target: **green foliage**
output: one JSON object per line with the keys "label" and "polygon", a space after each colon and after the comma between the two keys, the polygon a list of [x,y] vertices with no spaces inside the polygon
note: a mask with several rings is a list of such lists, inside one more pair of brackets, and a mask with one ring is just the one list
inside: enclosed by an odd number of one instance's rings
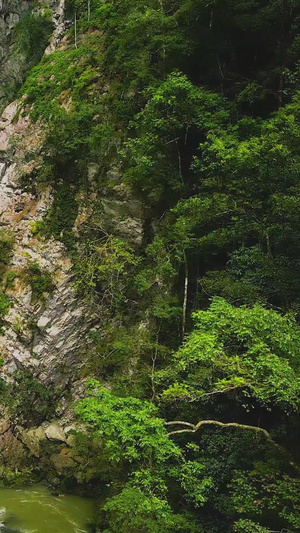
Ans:
{"label": "green foliage", "polygon": [[[90,471],[90,475],[96,475],[98,467],[111,480],[119,479],[116,486],[124,489],[105,501],[102,512],[102,521],[107,527],[107,531],[140,531],[140,527],[147,527],[146,531],[199,531],[196,520],[184,513],[175,514],[166,499],[168,479],[179,481],[178,488],[185,496],[188,501],[194,502],[196,507],[206,502],[208,492],[212,485],[211,479],[205,477],[204,467],[196,462],[187,462],[179,448],[168,436],[162,419],[158,417],[158,410],[153,404],[130,397],[118,397],[110,393],[107,389],[101,388],[98,382],[92,381],[87,392],[89,396],[79,402],[76,409],[78,417],[88,425],[90,433],[88,438],[81,434],[77,434],[77,447],[89,465],[89,469],[94,468],[94,472]],[[129,483],[123,483],[129,476]],[[94,455],[98,454],[98,463]],[[91,446],[94,452],[91,456]]]}
{"label": "green foliage", "polygon": [[[60,121],[62,127],[70,133],[71,124],[76,115],[72,114],[80,111],[81,107],[87,111],[93,107],[89,103],[89,99],[92,98],[95,88],[93,84],[97,79],[98,71],[97,67],[98,61],[94,45],[89,48],[86,46],[82,46],[75,50],[69,49],[65,51],[56,51],[52,54],[43,57],[42,61],[35,67],[30,72],[20,92],[27,95],[27,101],[34,104],[34,108],[32,112],[32,118],[36,119],[41,116],[46,119],[51,117],[51,121],[58,126],[58,121]],[[70,109],[59,108],[59,104],[65,101],[69,101]],[[76,138],[72,136],[68,136],[64,141],[71,143],[76,142]],[[60,135],[60,142],[64,132],[55,132]],[[79,145],[72,145],[71,148]],[[69,122],[63,123],[69,119]]]}
{"label": "green foliage", "polygon": [[18,370],[14,376],[14,382],[11,384],[7,394],[7,400],[13,413],[18,419],[19,423],[29,427],[33,425],[37,426],[45,420],[50,420],[53,418],[57,404],[57,398],[54,390],[52,386],[43,384],[38,378],[34,377],[30,371],[24,370]]}
{"label": "green foliage", "polygon": [[6,275],[7,268],[12,254],[12,250],[15,240],[15,236],[11,231],[5,230],[1,230],[0,233],[0,282],[4,281],[2,290],[0,288],[0,331],[3,332],[3,318],[7,312],[12,303],[10,298],[5,292],[7,288]]}
{"label": "green foliage", "polygon": [[30,284],[32,292],[32,298],[34,302],[43,301],[46,295],[54,291],[54,286],[51,275],[50,273],[41,269],[38,263],[34,262],[36,263],[32,263],[26,268],[25,275],[26,282]]}
{"label": "green foliage", "polygon": [[173,73],[158,87],[150,88],[148,102],[142,111],[136,116],[135,121],[132,125],[138,132],[138,137],[129,141],[127,145],[129,156],[127,179],[148,195],[151,201],[157,201],[168,192],[172,190],[179,191],[184,185],[182,156],[184,158],[184,147],[188,141],[188,137],[190,129],[195,136],[195,127],[199,131],[198,135],[214,127],[218,128],[229,116],[221,97],[204,89],[196,87],[181,73]]}
{"label": "green foliage", "polygon": [[130,386],[131,394],[141,398],[149,397],[144,387],[153,385],[149,377],[149,369],[153,363],[153,358],[156,357],[156,364],[159,364],[168,357],[169,351],[167,347],[159,343],[157,339],[154,340],[150,330],[139,323],[129,326],[113,323],[104,328],[99,331],[91,331],[89,337],[93,341],[93,345],[87,358],[87,363],[85,369],[86,374],[96,376],[99,378],[113,383],[113,391],[121,395],[127,393]]}
{"label": "green foliage", "polygon": [[180,468],[174,468],[171,473],[180,483],[187,501],[192,503],[195,508],[201,507],[208,501],[210,494],[210,489],[213,488],[213,481],[212,477],[205,477],[205,466],[196,461],[188,461]]}
{"label": "green foliage", "polygon": [[[85,182],[87,165],[90,157],[100,158],[104,167],[106,155],[110,148],[112,132],[110,127],[105,128],[100,117],[104,112],[100,91],[101,85],[99,66],[101,59],[99,52],[97,36],[89,35],[78,49],[68,49],[64,51],[57,51],[43,58],[41,62],[31,70],[21,91],[26,97],[26,102],[31,106],[30,113],[32,120],[42,119],[48,123],[47,134],[45,144],[48,155],[45,159],[45,166],[36,181],[51,183],[55,190],[55,202],[49,219],[50,231],[57,237],[64,230],[67,245],[70,246],[70,229],[74,223],[77,204],[75,198],[77,186]],[[100,143],[102,148],[98,149]],[[66,208],[65,212],[62,205]]]}
{"label": "green foliage", "polygon": [[[68,17],[78,23],[69,30],[64,47],[45,57],[29,74],[20,92],[33,121],[48,122],[41,169],[33,177],[32,188],[50,184],[55,195],[51,210],[33,231],[62,240],[72,254],[76,288],[89,299],[103,322],[96,330],[85,370],[103,378],[113,393],[95,382],[76,409],[81,420],[88,428],[88,434],[77,434],[76,442],[82,456],[76,479],[106,486],[101,528],[107,531],[204,531],[208,533],[287,531],[299,529],[299,492],[295,454],[299,422],[299,320],[300,304],[299,239],[300,103],[298,91],[300,0],[277,1],[239,0],[106,0],[67,0]],[[99,206],[102,195],[124,199],[124,179],[128,193],[138,196],[144,207],[144,234],[139,246],[131,247],[117,228],[107,228]],[[34,41],[45,42],[35,13],[24,21],[25,51],[31,49]],[[50,288],[51,280],[35,266],[32,285],[40,296]],[[193,434],[191,427],[201,420],[234,422],[236,426],[202,426]],[[165,420],[182,421],[183,433],[166,434]],[[0,260],[5,272],[12,244],[0,246]],[[189,331],[194,310],[195,327],[178,350],[183,330]],[[43,417],[46,395],[40,390]],[[4,294],[3,313],[10,305]],[[116,178],[110,170],[122,167]],[[207,310],[210,296],[222,296],[214,299]],[[257,427],[268,428],[268,436]],[[79,213],[87,216],[83,225]]]}
{"label": "green foliage", "polygon": [[5,272],[4,279],[4,283],[5,289],[13,289],[15,285],[15,281],[17,277],[18,278],[20,274],[17,271],[13,270],[8,270]]}
{"label": "green foliage", "polygon": [[247,397],[256,399],[264,405],[278,405],[287,410],[296,409],[298,405],[299,390],[300,332],[297,323],[290,317],[283,317],[273,311],[256,306],[252,308],[241,307],[236,308],[219,298],[213,300],[208,310],[194,313],[196,328],[187,338],[181,349],[174,355],[173,364],[169,374],[181,384],[178,390],[178,383],[163,392],[163,399],[174,400],[178,394],[195,400],[212,393],[224,393],[235,389],[237,394],[243,393],[247,404]]}
{"label": "green foliage", "polygon": [[[111,493],[102,507],[100,523],[110,531],[132,531],[139,531],[141,527],[152,527],[148,530],[167,530],[171,526],[177,531],[201,531],[201,522],[204,531],[208,531],[208,524],[205,520],[205,513],[212,507],[223,516],[223,526],[229,517],[233,528],[225,531],[252,531],[264,531],[264,525],[278,523],[298,528],[300,496],[298,479],[289,473],[292,469],[284,450],[277,447],[271,442],[266,443],[264,436],[237,428],[226,430],[210,429],[205,432],[198,445],[192,441],[185,446],[183,440],[180,447],[174,444],[166,432],[163,420],[158,417],[158,410],[153,404],[130,397],[121,398],[100,387],[99,383],[91,382],[87,391],[88,396],[77,405],[77,413],[81,421],[88,425],[90,435],[76,434],[76,445],[83,459],[79,469],[91,480],[103,475],[111,488]],[[186,509],[191,512],[187,516]]]}
{"label": "green foliage", "polygon": [[282,301],[287,307],[287,302],[293,299],[298,289],[298,265],[294,260],[283,256],[279,256],[275,257],[265,252],[258,246],[247,248],[243,246],[238,250],[229,255],[229,259],[225,270],[207,272],[206,277],[201,279],[200,282],[206,293],[219,295],[232,302],[244,302],[248,304],[253,304],[257,302],[265,303],[269,301]]}
{"label": "green foliage", "polygon": [[52,16],[51,9],[40,9],[29,11],[25,15],[16,26],[14,30],[14,37],[16,52],[24,54],[25,60],[30,67],[37,63],[41,58],[48,43],[53,30]]}
{"label": "green foliage", "polygon": [[235,523],[234,528],[234,532],[237,533],[269,533],[271,530],[267,528],[261,526],[247,519],[242,519]]}
{"label": "green foliage", "polygon": [[131,462],[142,460],[145,464],[160,464],[171,458],[180,458],[180,451],[167,436],[163,420],[157,417],[157,410],[151,403],[133,398],[121,398],[114,396],[106,389],[94,389],[100,385],[92,381],[90,385],[92,395],[79,402],[76,411],[81,420],[89,424],[91,430],[103,443],[103,448],[108,461],[115,463],[125,460]]}
{"label": "green foliage", "polygon": [[206,431],[199,442],[199,454],[203,457],[206,473],[212,476],[214,484],[214,490],[209,493],[209,503],[214,507],[215,511],[230,519],[231,525],[228,531],[252,531],[251,526],[253,531],[280,530],[285,528],[289,531],[297,530],[297,522],[299,518],[299,505],[300,499],[298,473],[289,462],[286,452],[273,444],[265,442],[264,438],[260,438],[253,432],[241,432],[239,428],[233,429],[229,428],[225,431],[216,429]]}
{"label": "green foliage", "polygon": [[1,230],[0,233],[0,266],[1,270],[6,267],[9,261],[11,254],[13,245],[15,241],[15,238],[12,232],[7,230]]}
{"label": "green foliage", "polygon": [[104,505],[103,510],[106,516],[108,527],[104,529],[104,533],[126,533],[130,531],[132,533],[139,533],[142,531],[146,533],[176,532],[189,533],[200,531],[197,527],[197,524],[182,516],[174,514],[166,501],[158,498],[153,495],[145,495],[141,490],[129,487],[124,489],[120,494],[112,498]]}
{"label": "green foliage", "polygon": [[75,267],[75,271],[77,275],[76,287],[80,291],[87,294],[92,293],[98,293],[102,296],[102,301],[106,301],[113,305],[126,298],[123,293],[126,286],[126,275],[128,275],[130,267],[136,265],[138,261],[133,249],[124,241],[112,235],[105,235],[101,240],[85,240],[80,247],[79,254]]}
{"label": "green foliage", "polygon": [[242,472],[237,472],[231,484],[232,496],[233,505],[238,513],[259,517],[260,516],[271,516],[276,513],[282,518],[286,520],[291,528],[299,529],[300,519],[300,488],[299,479],[291,477],[287,475],[274,479],[271,472],[268,473],[264,471],[259,472],[259,468],[247,475]]}
{"label": "green foliage", "polygon": [[57,239],[62,241],[69,250],[73,249],[75,242],[75,238],[73,228],[78,212],[78,204],[75,195],[76,188],[69,184],[65,185],[57,185],[55,193],[54,200],[48,213],[43,223],[39,228],[42,234],[49,236],[53,235]]}
{"label": "green foliage", "polygon": [[0,292],[0,317],[2,318],[6,313],[11,304],[10,298],[4,293],[2,292]]}
{"label": "green foliage", "polygon": [[[298,239],[295,232],[298,222],[298,213],[295,207],[298,201],[298,177],[299,167],[298,136],[299,97],[296,95],[292,104],[283,108],[269,121],[252,123],[243,119],[234,126],[228,125],[223,132],[213,129],[208,135],[208,140],[200,145],[200,156],[194,159],[192,166],[199,185],[199,194],[182,201],[172,211],[176,215],[175,232],[184,240],[186,252],[198,261],[205,260],[208,264],[209,275],[203,281],[203,286],[212,294],[221,294],[235,301],[247,302],[261,300],[288,309],[298,307]],[[229,258],[226,269],[220,272],[220,262]]]}

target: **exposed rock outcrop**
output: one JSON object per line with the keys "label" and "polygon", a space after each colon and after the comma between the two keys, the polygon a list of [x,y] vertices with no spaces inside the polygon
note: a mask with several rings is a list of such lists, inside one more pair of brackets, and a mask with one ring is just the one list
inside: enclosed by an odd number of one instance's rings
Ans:
{"label": "exposed rock outcrop", "polygon": [[[14,286],[6,291],[12,300],[12,304],[5,318],[4,332],[0,337],[0,349],[4,362],[3,371],[4,375],[10,375],[19,367],[31,367],[42,380],[55,381],[56,385],[67,383],[72,377],[81,363],[79,355],[86,351],[86,334],[94,320],[84,303],[79,301],[73,290],[71,279],[71,262],[62,243],[51,239],[44,240],[37,238],[32,229],[37,221],[41,220],[50,208],[53,198],[51,187],[46,187],[39,191],[33,192],[20,185],[21,177],[25,184],[31,173],[41,164],[40,151],[43,139],[43,135],[38,126],[31,124],[29,118],[18,112],[18,103],[12,103],[5,111],[0,121],[0,229],[12,232],[15,241],[9,269],[15,274]],[[37,264],[51,276],[55,288],[52,294],[48,294],[44,300],[37,302],[33,299],[30,284],[24,282],[21,274],[32,263]]]}
{"label": "exposed rock outcrop", "polygon": [[21,81],[23,73],[23,61],[21,56],[18,60],[14,57],[13,42],[13,31],[16,25],[25,14],[29,7],[29,1],[18,2],[11,0],[0,0],[0,70],[1,74],[0,87],[0,109],[7,100],[9,92],[15,87],[16,83]]}
{"label": "exposed rock outcrop", "polygon": [[[15,414],[9,419],[9,413],[0,428],[0,452],[12,443],[22,458],[30,454],[33,462],[43,460],[43,446],[49,446],[49,467],[59,474],[67,468],[75,468],[79,460],[72,450],[75,436],[68,432],[68,427],[73,429],[74,414],[70,403],[70,390],[72,399],[76,401],[84,394],[85,384],[81,371],[85,364],[86,354],[90,348],[89,331],[99,325],[99,308],[96,316],[89,305],[74,291],[72,264],[68,251],[60,240],[39,233],[36,229],[46,217],[53,205],[55,192],[49,183],[38,184],[35,178],[43,168],[45,153],[46,124],[30,121],[30,108],[25,98],[9,103],[0,116],[0,236],[9,235],[11,246],[9,261],[1,262],[0,283],[0,297],[4,294],[11,301],[5,313],[0,314],[0,377],[13,383],[16,370],[28,370],[46,386],[52,385],[59,402],[49,419],[45,421],[22,418]],[[78,211],[73,230],[75,236],[79,237],[82,225],[89,222],[96,205],[98,215],[97,222],[104,234],[117,236],[137,250],[143,242],[145,213],[141,202],[134,197],[128,185],[123,184],[117,162],[111,166],[108,176],[109,186],[103,186],[100,196],[97,181],[101,171],[98,164],[89,162],[88,169],[89,195],[77,189],[76,204]],[[7,97],[9,87],[13,88],[22,80],[26,67],[22,54],[15,58],[13,48],[13,30],[30,6],[30,1],[0,0],[0,66],[3,76],[3,84],[0,88],[0,110]],[[45,3],[52,8],[55,30],[45,54],[51,53],[61,42],[65,27],[64,18],[65,0],[49,0]],[[36,298],[28,273],[33,264],[52,281],[40,298]],[[51,422],[52,415],[56,420]]]}
{"label": "exposed rock outcrop", "polygon": [[[33,7],[37,8],[38,5],[31,0],[0,0],[0,99],[0,111],[10,99],[16,88],[22,81],[28,65],[25,55],[24,50],[16,48],[14,44],[14,31],[17,25],[29,11]],[[65,0],[44,0],[41,4],[41,9],[45,9],[47,5],[52,11],[52,16],[54,27],[53,36],[47,50],[51,52],[59,41],[65,28],[64,23],[64,14]]]}
{"label": "exposed rock outcrop", "polygon": [[45,429],[45,434],[48,439],[52,441],[59,442],[66,442],[67,438],[65,433],[62,427],[60,427],[57,423],[53,422]]}

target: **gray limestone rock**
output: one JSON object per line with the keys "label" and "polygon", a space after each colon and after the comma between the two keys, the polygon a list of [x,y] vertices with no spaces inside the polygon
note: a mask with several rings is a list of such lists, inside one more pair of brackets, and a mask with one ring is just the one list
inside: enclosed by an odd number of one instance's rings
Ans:
{"label": "gray limestone rock", "polygon": [[53,421],[45,430],[45,434],[48,439],[52,441],[62,442],[66,442],[67,438],[63,429],[63,428]]}
{"label": "gray limestone rock", "polygon": [[51,461],[54,467],[59,474],[63,473],[63,470],[69,468],[76,467],[76,463],[72,458],[67,455],[63,454],[52,454],[50,458]]}
{"label": "gray limestone rock", "polygon": [[45,430],[41,427],[37,427],[39,428],[35,428],[27,430],[21,430],[19,434],[19,438],[23,443],[35,457],[40,457],[41,449],[40,445],[42,441],[46,439]]}

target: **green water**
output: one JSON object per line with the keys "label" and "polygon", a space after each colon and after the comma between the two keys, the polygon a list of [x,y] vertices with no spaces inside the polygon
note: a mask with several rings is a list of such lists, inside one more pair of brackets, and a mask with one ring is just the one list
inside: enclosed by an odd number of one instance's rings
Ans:
{"label": "green water", "polygon": [[0,533],[26,532],[35,533],[86,533],[90,532],[89,525],[92,521],[93,515],[93,501],[75,496],[63,496],[54,497],[44,486],[36,485],[31,487],[22,489],[0,488]]}

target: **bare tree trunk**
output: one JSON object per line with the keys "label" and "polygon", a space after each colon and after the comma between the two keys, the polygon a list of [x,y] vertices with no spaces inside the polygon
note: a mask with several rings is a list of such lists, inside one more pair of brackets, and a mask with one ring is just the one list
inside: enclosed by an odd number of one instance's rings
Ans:
{"label": "bare tree trunk", "polygon": [[179,139],[175,138],[175,142],[177,150],[178,156],[178,169],[182,185],[184,186],[184,183],[182,171],[181,156],[180,151],[177,140]]}
{"label": "bare tree trunk", "polygon": [[158,327],[156,335],[156,342],[154,350],[151,357],[152,359],[151,378],[151,382],[152,396],[151,401],[154,401],[156,395],[155,384],[155,379],[154,381],[155,375],[155,369],[158,352],[158,346],[160,329],[160,325],[158,325]]}
{"label": "bare tree trunk", "polygon": [[183,338],[185,334],[186,316],[187,305],[188,297],[188,265],[186,255],[184,251],[184,263],[185,271],[184,290],[183,306],[182,315],[182,338]]}
{"label": "bare tree trunk", "polygon": [[75,43],[75,48],[77,48],[77,13],[75,9],[75,19],[74,24],[75,36],[75,40],[74,45]]}

